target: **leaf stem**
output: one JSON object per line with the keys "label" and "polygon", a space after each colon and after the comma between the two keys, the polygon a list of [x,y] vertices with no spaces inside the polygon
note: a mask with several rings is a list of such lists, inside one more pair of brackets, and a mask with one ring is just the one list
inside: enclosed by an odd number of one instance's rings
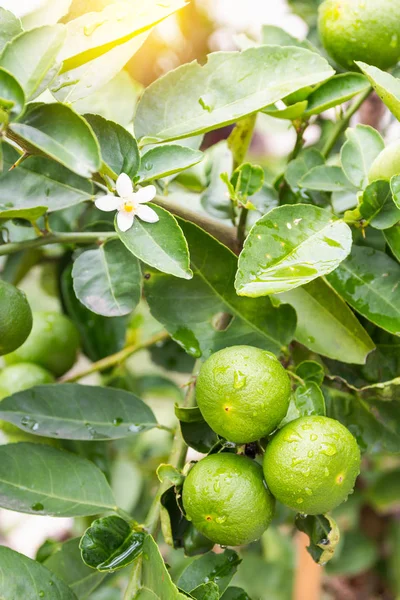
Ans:
{"label": "leaf stem", "polygon": [[23,250],[27,250],[47,245],[56,244],[90,244],[116,238],[119,236],[114,232],[77,232],[75,233],[54,233],[43,235],[35,239],[18,242],[12,242],[0,245],[0,256],[9,255]]}
{"label": "leaf stem", "polygon": [[288,369],[287,371],[288,375],[297,381],[302,385],[304,386],[306,385],[304,380],[302,378],[292,371],[291,371]]}
{"label": "leaf stem", "polygon": [[359,109],[363,103],[371,93],[372,89],[370,86],[369,88],[359,95],[346,111],[341,119],[337,121],[321,152],[324,157],[327,158],[331,152],[340,136],[347,127],[349,123],[351,118]]}
{"label": "leaf stem", "polygon": [[74,382],[94,373],[103,371],[118,364],[125,361],[132,355],[139,351],[150,347],[167,339],[169,336],[168,332],[163,331],[160,333],[156,334],[143,342],[130,345],[118,352],[93,363],[87,368],[77,373],[65,376],[58,381],[65,383]]}

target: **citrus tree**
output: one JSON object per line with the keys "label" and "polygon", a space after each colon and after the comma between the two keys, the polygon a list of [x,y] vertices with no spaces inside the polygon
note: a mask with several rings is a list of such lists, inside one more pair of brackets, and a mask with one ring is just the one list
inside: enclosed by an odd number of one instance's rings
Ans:
{"label": "citrus tree", "polygon": [[[241,34],[236,51],[210,53],[204,61],[180,65],[141,90],[123,67],[140,48],[156,24],[185,7],[185,0],[69,0],[26,3],[16,0],[0,9],[0,120],[1,142],[0,206],[0,355],[0,416],[4,442],[0,447],[0,507],[16,512],[76,519],[67,540],[46,540],[33,560],[3,545],[0,549],[0,596],[5,599],[246,600],[290,598],[295,564],[294,535],[307,534],[310,557],[333,578],[374,572],[363,597],[400,593],[395,557],[400,547],[400,529],[395,517],[399,499],[400,411],[399,407],[400,323],[400,143],[388,143],[377,129],[352,119],[373,94],[381,97],[393,123],[400,118],[400,86],[396,64],[400,56],[398,0],[325,0],[317,16],[317,3],[292,1],[290,6],[310,24],[310,39],[299,41],[278,27],[265,26],[259,41]],[[294,148],[284,161],[251,154],[251,141],[260,124],[283,122],[296,132]],[[206,133],[229,126],[229,137],[209,147]],[[310,126],[319,133],[314,144],[304,144]]]}

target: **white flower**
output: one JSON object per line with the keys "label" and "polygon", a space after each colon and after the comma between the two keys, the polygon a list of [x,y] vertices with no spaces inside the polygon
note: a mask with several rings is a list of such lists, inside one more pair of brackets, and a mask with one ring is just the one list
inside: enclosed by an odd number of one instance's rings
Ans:
{"label": "white flower", "polygon": [[111,195],[102,196],[95,200],[95,204],[97,208],[103,211],[108,212],[118,210],[117,221],[118,227],[123,233],[133,226],[135,216],[144,221],[151,223],[157,222],[159,218],[156,212],[148,206],[143,205],[152,200],[156,194],[156,189],[154,185],[150,185],[140,189],[136,192],[133,191],[133,185],[131,180],[127,174],[123,173],[118,177],[116,184],[116,190],[119,196]]}

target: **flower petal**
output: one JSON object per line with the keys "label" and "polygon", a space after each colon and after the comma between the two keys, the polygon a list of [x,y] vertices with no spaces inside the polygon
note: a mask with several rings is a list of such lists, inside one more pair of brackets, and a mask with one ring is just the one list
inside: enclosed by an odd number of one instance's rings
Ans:
{"label": "flower petal", "polygon": [[158,221],[159,221],[159,217],[155,211],[151,208],[149,206],[139,205],[136,212],[137,216],[142,220],[149,223],[154,223]]}
{"label": "flower petal", "polygon": [[117,224],[120,231],[124,232],[131,228],[133,224],[134,220],[134,214],[131,213],[127,213],[123,211],[120,211],[117,216]]}
{"label": "flower petal", "polygon": [[111,212],[112,211],[117,210],[121,202],[120,198],[113,195],[107,195],[96,198],[95,202],[95,206],[100,210],[107,212]]}
{"label": "flower petal", "polygon": [[157,191],[155,186],[154,185],[150,185],[145,187],[138,190],[138,192],[134,193],[134,200],[135,202],[140,204],[148,202],[154,199],[155,196]]}
{"label": "flower petal", "polygon": [[127,174],[123,173],[121,174],[120,174],[116,182],[116,186],[117,192],[120,197],[126,197],[133,193],[133,185],[131,180]]}

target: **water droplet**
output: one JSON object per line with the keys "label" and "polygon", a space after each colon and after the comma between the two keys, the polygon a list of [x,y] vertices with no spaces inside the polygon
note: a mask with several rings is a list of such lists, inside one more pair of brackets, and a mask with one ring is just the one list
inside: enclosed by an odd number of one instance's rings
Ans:
{"label": "water droplet", "polygon": [[325,442],[321,444],[320,454],[321,453],[328,456],[333,456],[337,453],[337,449],[335,445],[328,443]]}
{"label": "water droplet", "polygon": [[128,430],[132,433],[139,433],[145,428],[142,426],[133,424],[129,426]]}
{"label": "water droplet", "polygon": [[38,593],[38,596],[41,598],[43,598],[45,595],[44,591],[42,590],[41,589]]}
{"label": "water droplet", "polygon": [[235,371],[234,374],[234,382],[233,387],[236,389],[242,389],[246,384],[246,375],[240,371]]}
{"label": "water droplet", "polygon": [[299,517],[302,519],[306,519],[308,515],[305,513],[298,513]]}
{"label": "water droplet", "polygon": [[393,34],[391,38],[390,45],[392,48],[396,48],[398,45],[398,36],[397,34]]}
{"label": "water droplet", "polygon": [[21,425],[31,430],[32,431],[37,431],[39,428],[39,423],[34,419],[28,416],[24,416],[21,420]]}
{"label": "water droplet", "polygon": [[310,441],[316,441],[318,439],[318,435],[316,434],[311,434],[310,437]]}
{"label": "water droplet", "polygon": [[153,164],[149,162],[146,162],[144,166],[145,170],[147,171],[151,171],[153,167]]}
{"label": "water droplet", "polygon": [[324,474],[325,476],[329,476],[330,473],[328,468],[326,466],[324,469]]}
{"label": "water droplet", "polygon": [[119,417],[118,417],[114,419],[113,420],[112,422],[114,426],[118,426],[123,423],[123,419]]}
{"label": "water droplet", "polygon": [[326,546],[330,544],[330,542],[328,538],[324,538],[319,541],[319,545],[323,545]]}
{"label": "water droplet", "polygon": [[304,424],[302,426],[303,431],[304,430],[308,430],[312,429],[312,425],[308,423]]}
{"label": "water droplet", "polygon": [[143,556],[144,560],[148,561],[149,559],[149,555],[147,553],[143,553]]}
{"label": "water droplet", "polygon": [[42,511],[44,508],[43,504],[39,502],[37,502],[31,506],[31,509],[36,512]]}
{"label": "water droplet", "polygon": [[301,439],[299,435],[297,433],[293,432],[291,433],[289,433],[284,436],[284,441],[291,443],[296,442],[297,442]]}
{"label": "water droplet", "polygon": [[313,450],[309,450],[308,453],[308,457],[311,458],[314,456],[314,452]]}
{"label": "water droplet", "polygon": [[292,465],[293,467],[299,465],[297,464],[301,464],[303,462],[303,458],[300,457],[300,458],[293,457],[292,460]]}
{"label": "water droplet", "polygon": [[310,468],[308,468],[306,469],[302,472],[305,477],[308,477],[309,476],[311,471]]}
{"label": "water droplet", "polygon": [[302,499],[304,498],[298,498],[296,501],[297,504],[302,504],[304,500]]}
{"label": "water droplet", "polygon": [[218,493],[219,491],[220,493],[220,482],[217,480],[214,484],[213,489],[214,487],[214,491]]}
{"label": "water droplet", "polygon": [[308,496],[311,496],[313,492],[312,491],[310,488],[305,488],[305,491]]}
{"label": "water droplet", "polygon": [[216,523],[221,524],[222,524],[226,521],[226,517],[224,516],[220,516],[215,519]]}

